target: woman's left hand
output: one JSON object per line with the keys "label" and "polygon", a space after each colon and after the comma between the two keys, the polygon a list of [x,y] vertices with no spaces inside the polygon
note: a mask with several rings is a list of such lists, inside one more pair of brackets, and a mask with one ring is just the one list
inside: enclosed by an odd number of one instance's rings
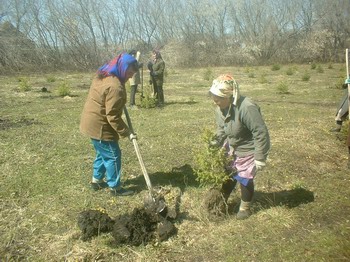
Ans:
{"label": "woman's left hand", "polygon": [[266,166],[266,162],[264,161],[255,160],[255,165],[257,170],[261,170]]}

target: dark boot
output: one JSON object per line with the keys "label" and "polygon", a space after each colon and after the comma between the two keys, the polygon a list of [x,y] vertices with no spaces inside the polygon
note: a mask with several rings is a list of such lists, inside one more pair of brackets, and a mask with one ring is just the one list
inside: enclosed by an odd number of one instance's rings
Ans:
{"label": "dark boot", "polygon": [[135,104],[135,97],[137,89],[137,85],[131,85],[130,101],[130,106],[136,105]]}
{"label": "dark boot", "polygon": [[336,121],[336,126],[329,131],[331,132],[340,132],[342,127],[342,121]]}
{"label": "dark boot", "polygon": [[159,86],[158,88],[159,96],[159,100],[160,104],[164,104],[164,97],[163,86]]}
{"label": "dark boot", "polygon": [[159,101],[159,94],[157,85],[154,85],[154,88],[153,97],[157,100],[157,104]]}

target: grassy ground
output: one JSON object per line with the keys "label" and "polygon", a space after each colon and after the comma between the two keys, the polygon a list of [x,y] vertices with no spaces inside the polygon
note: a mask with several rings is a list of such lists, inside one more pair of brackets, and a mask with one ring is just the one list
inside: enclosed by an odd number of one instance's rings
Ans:
{"label": "grassy ground", "polygon": [[[79,133],[80,114],[88,91],[92,75],[78,73],[49,75],[1,76],[0,83],[0,261],[348,261],[350,257],[350,201],[350,179],[347,167],[347,150],[344,140],[344,133],[337,135],[330,133],[329,129],[334,126],[335,111],[344,93],[339,84],[345,80],[345,64],[334,64],[312,69],[310,65],[287,65],[278,70],[271,70],[271,67],[192,69],[188,70],[168,69],[164,86],[166,105],[162,108],[128,110],[137,134],[141,153],[153,185],[180,187],[182,191],[179,219],[176,223],[178,234],[165,242],[149,244],[145,246],[115,246],[109,234],[101,235],[89,242],[82,242],[76,216],[85,209],[103,209],[112,217],[129,212],[143,203],[142,192],[147,190],[132,144],[126,139],[120,142],[123,154],[123,181],[126,187],[137,190],[137,195],[114,199],[106,192],[92,192],[89,188],[94,152],[88,139]],[[269,165],[256,179],[256,199],[253,216],[243,221],[236,221],[234,214],[217,221],[209,220],[200,205],[208,188],[202,187],[195,181],[193,151],[198,148],[203,130],[208,128],[214,130],[214,108],[207,94],[211,79],[221,73],[232,73],[240,84],[242,94],[252,97],[260,106],[271,135],[272,147],[269,158]],[[63,84],[71,90],[70,97],[60,97],[58,92]],[[235,192],[230,198],[231,203],[237,200],[240,192]],[[144,92],[148,92],[149,88],[145,79]],[[44,86],[49,92],[42,92]]]}

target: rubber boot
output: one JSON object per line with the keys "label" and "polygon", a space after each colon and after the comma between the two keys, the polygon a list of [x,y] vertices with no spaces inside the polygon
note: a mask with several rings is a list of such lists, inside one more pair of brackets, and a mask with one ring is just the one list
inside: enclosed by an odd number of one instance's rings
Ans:
{"label": "rubber boot", "polygon": [[131,85],[130,101],[130,106],[134,106],[135,104],[135,97],[137,89],[137,85]]}
{"label": "rubber boot", "polygon": [[163,86],[159,86],[158,88],[159,96],[159,102],[161,105],[164,104],[164,97]]}
{"label": "rubber boot", "polygon": [[241,192],[241,201],[239,209],[239,211],[237,214],[236,218],[239,220],[245,219],[249,217],[252,213],[250,208],[254,193],[254,183],[251,179],[245,187],[243,184],[240,184]]}
{"label": "rubber boot", "polygon": [[251,203],[252,202],[246,202],[242,200],[241,199],[240,209],[239,207],[239,212],[238,212],[236,217],[239,221],[240,220],[246,219],[251,216],[251,214],[252,214],[250,209]]}
{"label": "rubber boot", "polygon": [[342,121],[336,121],[336,126],[329,131],[333,132],[340,132],[342,127]]}

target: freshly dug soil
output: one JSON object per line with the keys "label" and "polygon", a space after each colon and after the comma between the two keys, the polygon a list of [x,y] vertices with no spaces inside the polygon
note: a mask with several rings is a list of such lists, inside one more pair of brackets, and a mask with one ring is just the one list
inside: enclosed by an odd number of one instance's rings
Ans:
{"label": "freshly dug soil", "polygon": [[131,215],[126,214],[116,218],[115,224],[113,229],[112,234],[117,244],[130,244],[136,246],[140,245],[140,244],[149,242],[153,237],[153,233],[156,229],[157,225],[157,218],[155,215],[147,213],[145,209],[134,209]]}
{"label": "freshly dug soil", "polygon": [[115,220],[115,224],[113,229],[112,234],[117,244],[127,244],[135,246],[138,246],[142,244],[146,244],[152,240],[165,241],[171,236],[177,233],[176,227],[168,220],[157,213],[151,211],[151,210],[135,208],[131,215],[123,215],[119,217]]}
{"label": "freshly dug soil", "polygon": [[165,217],[158,213],[156,213],[152,210],[143,208],[135,208],[131,214],[126,214],[119,216],[114,220],[109,217],[108,215],[97,210],[87,210],[80,213],[78,217],[78,225],[82,232],[82,240],[87,241],[94,237],[98,236],[101,233],[111,233],[115,240],[116,244],[126,244],[136,246],[147,243],[154,240],[161,241],[165,241],[171,236],[177,233],[177,229],[174,224]]}
{"label": "freshly dug soil", "polygon": [[164,241],[177,233],[177,229],[174,224],[175,221],[178,214],[178,207],[181,191],[168,189],[166,193],[166,197],[162,196],[161,197],[157,196],[154,201],[146,198],[143,208],[135,208],[131,214],[124,214],[112,219],[108,215],[97,210],[87,210],[80,213],[78,217],[78,225],[82,232],[82,240],[85,241],[89,240],[93,237],[97,236],[101,233],[111,233],[117,245],[125,244],[135,246],[144,245],[152,241]]}
{"label": "freshly dug soil", "polygon": [[89,240],[93,237],[97,236],[101,233],[105,233],[109,232],[113,229],[114,223],[114,222],[107,214],[97,210],[88,210],[81,212],[78,217],[78,225],[82,232],[82,240],[85,241]]}

